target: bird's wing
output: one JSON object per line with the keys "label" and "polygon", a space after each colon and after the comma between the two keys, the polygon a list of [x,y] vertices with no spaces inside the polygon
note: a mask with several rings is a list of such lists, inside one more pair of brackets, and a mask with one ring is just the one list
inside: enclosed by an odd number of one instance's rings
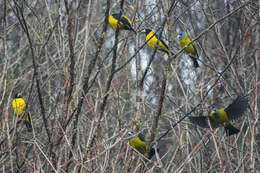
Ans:
{"label": "bird's wing", "polygon": [[[125,25],[127,25],[131,26],[131,22],[130,24],[128,20],[122,13],[120,21],[121,22]],[[119,14],[112,14],[112,15],[115,19],[119,20]]]}
{"label": "bird's wing", "polygon": [[[208,117],[204,116],[199,116],[195,117],[189,116],[189,118],[190,122],[199,126],[203,128],[209,128],[209,127],[208,123],[206,119]],[[220,125],[216,123],[215,122],[211,117],[209,117],[210,123],[212,128],[214,129],[218,127],[220,127]]]}
{"label": "bird's wing", "polygon": [[225,107],[225,113],[226,111],[229,120],[235,120],[241,117],[242,115],[246,110],[248,106],[248,97],[241,94],[240,94],[226,109]]}
{"label": "bird's wing", "polygon": [[[165,47],[169,50],[168,45],[162,40],[160,40]],[[158,38],[158,37],[157,36],[157,38]]]}
{"label": "bird's wing", "polygon": [[[160,38],[161,43],[168,49],[169,49],[167,44],[161,39]],[[159,36],[158,38],[157,34],[154,35],[158,40]],[[162,37],[161,36],[161,38],[162,38]]]}
{"label": "bird's wing", "polygon": [[126,17],[122,15],[121,20],[120,18],[120,22],[121,22],[125,25],[129,26],[129,28],[131,28],[131,24]]}
{"label": "bird's wing", "polygon": [[141,141],[145,142],[145,136],[141,133],[139,133],[138,136]]}

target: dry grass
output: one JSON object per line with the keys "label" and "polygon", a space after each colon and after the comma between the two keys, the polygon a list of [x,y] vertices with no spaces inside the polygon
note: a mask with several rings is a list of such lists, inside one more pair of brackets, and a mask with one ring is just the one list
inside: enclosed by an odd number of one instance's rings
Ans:
{"label": "dry grass", "polygon": [[[0,4],[1,23],[0,68],[0,110],[1,114],[0,155],[0,172],[149,172],[190,172],[194,173],[217,172],[260,172],[259,159],[260,136],[259,127],[259,72],[260,44],[259,11],[260,1],[193,1],[172,1],[168,0],[140,1],[109,1],[99,0],[77,1],[26,1],[2,0]],[[187,116],[207,115],[213,107],[219,108],[228,106],[239,92],[249,96],[249,108],[241,119],[233,123],[241,132],[228,138],[222,128],[216,130],[202,129],[189,123]],[[126,132],[129,129],[146,134],[148,147],[156,147],[160,150],[151,161],[145,161],[144,156],[136,153],[128,144]],[[178,44],[176,33],[181,30],[188,32],[200,55],[200,68],[193,69],[192,64]],[[168,56],[145,45],[144,35],[140,31],[145,28],[151,28],[164,38],[175,55]],[[19,91],[27,103],[26,111],[30,112],[32,117],[33,133],[28,133],[21,117],[14,116],[11,104],[13,95]],[[137,30],[137,35],[127,31],[113,31],[105,19],[111,11],[119,12],[120,10],[133,21],[133,27]]]}

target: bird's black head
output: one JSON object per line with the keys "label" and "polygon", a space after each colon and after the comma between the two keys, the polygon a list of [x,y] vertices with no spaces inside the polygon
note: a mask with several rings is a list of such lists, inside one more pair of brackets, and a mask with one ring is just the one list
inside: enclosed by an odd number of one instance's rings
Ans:
{"label": "bird's black head", "polygon": [[[119,20],[119,13],[111,13],[111,14],[115,19]],[[123,16],[122,14],[121,16]]]}
{"label": "bird's black head", "polygon": [[150,33],[152,30],[150,29],[145,29],[145,33],[146,35]]}
{"label": "bird's black head", "polygon": [[14,98],[21,98],[21,95],[18,93],[17,92],[14,96]]}

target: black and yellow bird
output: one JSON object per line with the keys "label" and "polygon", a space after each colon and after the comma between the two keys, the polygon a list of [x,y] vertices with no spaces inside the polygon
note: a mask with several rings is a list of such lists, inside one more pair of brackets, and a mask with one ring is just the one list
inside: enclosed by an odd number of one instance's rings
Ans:
{"label": "black and yellow bird", "polygon": [[[18,94],[15,94],[14,98],[12,102],[12,104],[14,111],[15,115],[18,115],[19,118],[22,114],[23,116],[24,110],[26,106],[25,100]],[[25,115],[25,124],[29,132],[33,131],[32,130],[31,120],[30,115],[31,114],[27,113]]]}
{"label": "black and yellow bird", "polygon": [[229,136],[234,134],[239,133],[240,130],[234,127],[230,122],[230,121],[235,120],[241,117],[246,110],[248,106],[248,100],[247,96],[239,95],[228,107],[219,109],[213,109],[210,114],[209,116],[205,116],[191,117],[190,115],[189,119],[192,123],[197,125],[203,128],[209,128],[209,123],[208,125],[207,119],[208,117],[211,127],[214,129],[220,127],[224,127],[227,135]]}
{"label": "black and yellow bird", "polygon": [[[116,31],[117,25],[118,24],[119,25],[119,29],[122,30],[130,30],[134,32],[136,35],[136,31],[132,28],[132,24],[130,20],[126,16],[122,14],[120,20],[119,19],[119,15],[121,14],[117,13],[111,13],[108,19],[109,23],[114,30],[115,31]],[[119,24],[118,23],[118,21],[120,21]]]}
{"label": "black and yellow bird", "polygon": [[[144,155],[146,152],[146,150],[147,144],[146,144],[144,135],[140,133],[137,135],[135,135],[132,131],[128,131],[128,135],[132,137],[129,141],[130,146],[131,146],[137,150],[139,152]],[[148,155],[148,159],[151,159],[155,154],[155,149],[153,148],[149,151]]]}
{"label": "black and yellow bird", "polygon": [[145,33],[146,35],[145,39],[147,42],[148,46],[149,46],[154,49],[157,48],[157,50],[163,51],[164,52],[168,54],[170,53],[170,51],[167,44],[161,39],[158,41],[158,37],[159,38],[151,29],[145,29]]}
{"label": "black and yellow bird", "polygon": [[[191,44],[183,50],[185,51],[185,52],[191,55],[188,56],[192,59],[193,63],[193,65],[195,68],[199,67],[199,64],[197,60],[199,57],[196,49],[194,45],[192,44]],[[180,44],[181,48],[183,48],[188,45],[191,41],[187,34],[185,34],[182,32],[180,32],[177,36],[178,39]]]}

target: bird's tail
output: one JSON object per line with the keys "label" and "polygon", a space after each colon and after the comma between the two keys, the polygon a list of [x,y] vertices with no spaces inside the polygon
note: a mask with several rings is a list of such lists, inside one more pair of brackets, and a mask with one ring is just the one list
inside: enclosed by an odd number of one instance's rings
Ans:
{"label": "bird's tail", "polygon": [[[149,151],[148,158],[148,159],[152,159],[152,158],[155,154],[155,149],[153,148]],[[159,151],[158,147],[157,149],[156,149],[158,153]]]}
{"label": "bird's tail", "polygon": [[31,118],[30,119],[31,115],[29,114],[30,113],[26,114],[25,119],[25,124],[29,133],[30,132],[32,131]]}
{"label": "bird's tail", "polygon": [[155,149],[153,148],[149,151],[148,158],[149,159],[151,159],[155,154]]}
{"label": "bird's tail", "polygon": [[234,134],[239,133],[240,130],[236,128],[230,124],[226,126],[225,125],[225,130],[227,135],[230,136]]}
{"label": "bird's tail", "polygon": [[190,59],[191,58],[193,62],[193,66],[196,68],[200,67],[199,66],[199,62],[198,64],[197,58],[195,58],[195,57],[190,55]]}

